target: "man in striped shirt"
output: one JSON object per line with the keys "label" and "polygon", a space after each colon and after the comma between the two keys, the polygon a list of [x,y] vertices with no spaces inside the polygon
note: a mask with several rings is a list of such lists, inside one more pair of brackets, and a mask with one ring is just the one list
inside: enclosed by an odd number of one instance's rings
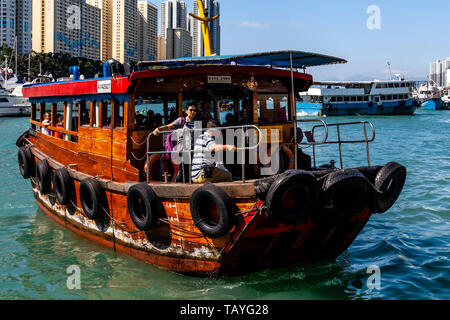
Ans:
{"label": "man in striped shirt", "polygon": [[216,163],[213,155],[217,152],[227,151],[234,152],[238,149],[233,145],[218,145],[215,141],[215,136],[218,132],[216,123],[213,121],[209,121],[207,125],[208,130],[197,138],[195,142],[191,173],[193,182],[199,184],[221,182],[232,182],[232,174],[224,167],[222,163]]}

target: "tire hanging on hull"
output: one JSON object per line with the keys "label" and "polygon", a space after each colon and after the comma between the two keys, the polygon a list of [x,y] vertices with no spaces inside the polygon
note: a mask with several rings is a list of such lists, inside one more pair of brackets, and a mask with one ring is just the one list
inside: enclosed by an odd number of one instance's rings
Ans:
{"label": "tire hanging on hull", "polygon": [[398,198],[404,186],[406,179],[406,168],[398,163],[394,162],[390,162],[383,167],[378,173],[375,179],[375,187],[378,191],[378,195],[376,201],[373,211],[376,213],[383,213],[387,211],[391,208]]}
{"label": "tire hanging on hull", "polygon": [[279,177],[271,186],[267,194],[266,201],[267,207],[274,219],[280,222],[288,224],[294,224],[302,222],[310,217],[319,200],[320,192],[320,188],[316,178],[312,173],[306,171],[300,170]]}
{"label": "tire hanging on hull", "polygon": [[73,183],[69,174],[66,168],[60,168],[55,171],[53,177],[53,186],[54,192],[58,201],[61,205],[65,205],[69,203],[72,193],[73,187]]}
{"label": "tire hanging on hull", "polygon": [[101,210],[104,202],[104,195],[101,187],[99,182],[93,178],[86,178],[81,182],[79,190],[79,194],[83,210],[87,217],[94,220],[103,217],[103,214]]}
{"label": "tire hanging on hull", "polygon": [[27,179],[35,175],[35,159],[30,149],[25,147],[20,147],[18,153],[18,160],[19,168],[20,172],[24,179]]}
{"label": "tire hanging on hull", "polygon": [[346,221],[358,214],[363,212],[364,209],[368,207],[369,191],[369,183],[363,175],[356,170],[340,170],[331,173],[326,177],[322,188],[321,201],[321,207],[313,218],[313,221],[318,224],[335,225]]}
{"label": "tire hanging on hull", "polygon": [[158,217],[159,207],[158,200],[156,195],[152,188],[148,184],[143,183],[133,185],[128,191],[127,196],[127,205],[130,216],[135,225],[139,230],[143,231],[147,231],[156,225],[158,221]]}
{"label": "tire hanging on hull", "polygon": [[196,226],[206,237],[213,238],[218,238],[224,236],[232,229],[236,222],[235,210],[234,205],[227,193],[220,188],[212,184],[206,184],[193,192],[190,202],[190,208],[192,217]]}
{"label": "tire hanging on hull", "polygon": [[51,189],[51,170],[49,165],[48,164],[47,160],[43,160],[39,161],[36,166],[36,179],[38,183],[39,190],[41,194],[46,194],[50,193]]}

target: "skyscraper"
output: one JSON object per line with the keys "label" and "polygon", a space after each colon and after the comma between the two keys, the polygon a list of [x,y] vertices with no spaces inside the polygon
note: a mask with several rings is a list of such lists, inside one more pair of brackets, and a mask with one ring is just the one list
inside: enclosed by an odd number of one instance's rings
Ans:
{"label": "skyscraper", "polygon": [[146,0],[139,0],[138,3],[139,18],[138,29],[138,44],[139,60],[156,60],[157,56],[157,40],[158,18],[158,7],[151,3]]}
{"label": "skyscraper", "polygon": [[183,57],[188,57],[192,56],[192,38],[188,30],[179,28],[173,29],[167,29],[166,52],[166,59],[173,59]]}
{"label": "skyscraper", "polygon": [[0,17],[1,21],[0,36],[0,45],[6,45],[12,48],[17,48],[17,53],[22,54],[29,53],[31,49],[31,0],[0,0]]}
{"label": "skyscraper", "polygon": [[187,29],[187,4],[178,0],[169,0],[161,3],[161,36],[167,39],[167,29],[171,28],[172,29],[176,29],[178,28],[183,29]]}
{"label": "skyscraper", "polygon": [[112,11],[112,57],[122,63],[127,62],[138,61],[139,58],[138,53],[138,23],[137,0],[114,0]]}
{"label": "skyscraper", "polygon": [[83,0],[33,0],[32,31],[32,50],[41,53],[66,53],[76,57],[84,57],[97,60],[100,59],[100,46],[101,34],[100,30],[101,10],[88,4]]}
{"label": "skyscraper", "polygon": [[[202,25],[200,21],[191,17],[190,18],[190,27],[191,35],[193,39],[193,56],[204,56],[204,43],[202,31]],[[220,18],[219,18],[209,23],[209,27],[210,33],[212,50],[214,54],[220,55]],[[212,0],[205,0],[205,13],[207,18],[211,18],[219,14],[220,14],[220,5],[218,1]],[[198,5],[196,0],[194,0],[194,5],[193,10],[195,15],[199,16],[199,12]]]}

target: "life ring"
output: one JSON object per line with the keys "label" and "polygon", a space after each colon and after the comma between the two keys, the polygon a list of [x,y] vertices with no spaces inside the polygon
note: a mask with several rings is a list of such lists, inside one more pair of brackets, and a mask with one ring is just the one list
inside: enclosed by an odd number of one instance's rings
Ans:
{"label": "life ring", "polygon": [[[150,174],[149,181],[162,181],[163,179],[162,175],[160,171],[160,161],[162,157],[162,154],[153,154],[149,159],[148,163],[148,167],[151,170],[147,170],[147,162],[144,167],[144,171],[146,174]],[[169,172],[173,172],[171,182],[176,182],[176,178],[178,174],[179,170],[179,166],[170,159],[164,158],[165,162],[161,165],[163,165],[165,170],[167,164],[169,167]]]}
{"label": "life ring", "polygon": [[158,217],[159,207],[156,194],[150,186],[144,183],[136,184],[131,186],[127,193],[127,204],[129,213],[132,220],[137,228],[142,231],[147,231],[156,225],[158,221]]}
{"label": "life ring", "polygon": [[192,217],[196,226],[206,237],[213,238],[218,238],[224,236],[232,229],[236,222],[234,206],[230,198],[224,190],[212,184],[207,184],[196,189],[190,198],[190,209]]}
{"label": "life ring", "polygon": [[347,221],[352,217],[361,212],[368,207],[369,193],[369,184],[366,178],[361,173],[356,170],[339,170],[328,174],[324,181],[321,196],[321,208],[313,219],[315,223],[321,224],[334,225]]}
{"label": "life ring", "polygon": [[293,224],[305,221],[312,213],[317,204],[320,197],[320,187],[315,176],[311,173],[303,170],[299,170],[282,176],[272,184],[267,194],[266,203],[268,210],[275,220],[288,224]]}
{"label": "life ring", "polygon": [[[295,157],[294,153],[290,148],[285,145],[282,145],[281,148],[282,153],[280,153],[279,167],[277,172],[273,172],[273,174],[281,173],[287,170],[291,170],[295,169]],[[268,159],[267,158],[271,158],[272,154],[272,148],[270,145],[267,150],[267,151],[266,157],[267,156],[265,163]],[[271,161],[266,164],[262,164],[262,167],[267,168],[271,168],[272,164]],[[283,154],[287,157],[288,161],[288,163],[283,163],[281,156]]]}
{"label": "life ring", "polygon": [[61,205],[65,205],[69,203],[72,192],[72,181],[70,176],[66,168],[60,168],[54,171],[53,178],[53,186],[54,192],[58,201]]}
{"label": "life ring", "polygon": [[51,170],[46,159],[39,161],[36,166],[36,178],[38,183],[39,189],[41,194],[48,194],[51,190]]}
{"label": "life ring", "polygon": [[19,168],[20,172],[24,179],[28,179],[29,178],[35,174],[35,159],[30,149],[25,147],[20,147],[18,153],[18,160]]}
{"label": "life ring", "polygon": [[79,190],[79,195],[83,210],[87,217],[91,219],[97,219],[103,216],[101,210],[104,200],[104,196],[102,193],[102,189],[99,182],[93,178],[86,178],[81,182]]}
{"label": "life ring", "polygon": [[404,186],[407,172],[405,167],[396,162],[390,162],[380,169],[375,179],[375,187],[378,191],[378,196],[376,202],[376,207],[372,210],[377,213],[383,213],[391,208],[398,198]]}

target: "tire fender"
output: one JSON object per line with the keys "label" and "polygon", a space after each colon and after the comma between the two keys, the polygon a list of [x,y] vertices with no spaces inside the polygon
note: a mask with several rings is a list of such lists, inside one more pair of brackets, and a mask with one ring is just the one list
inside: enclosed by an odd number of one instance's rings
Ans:
{"label": "tire fender", "polygon": [[24,179],[27,179],[35,175],[35,159],[30,149],[25,147],[20,147],[18,153],[18,160],[19,168],[20,172]]}
{"label": "tire fender", "polygon": [[135,225],[139,230],[144,231],[148,231],[158,223],[158,218],[159,206],[157,197],[153,189],[146,183],[135,184],[136,185],[131,186],[127,193],[127,205],[130,216]]}
{"label": "tire fender", "polygon": [[87,217],[91,219],[97,219],[103,217],[103,214],[101,210],[104,202],[104,194],[99,182],[93,178],[86,178],[81,182],[79,190],[79,194],[83,210]]}
{"label": "tire fender", "polygon": [[218,238],[224,236],[232,229],[236,222],[235,210],[231,199],[226,192],[219,187],[212,184],[206,184],[206,185],[199,187],[192,195],[190,202],[190,208],[192,217],[196,226],[206,237],[213,238]]}
{"label": "tire fender", "polygon": [[58,201],[61,205],[65,205],[69,203],[72,193],[73,187],[71,178],[66,168],[60,168],[54,171],[53,178],[53,186],[54,192]]}
{"label": "tire fender", "polygon": [[46,194],[50,193],[51,189],[51,170],[49,165],[48,164],[47,160],[43,160],[39,161],[36,166],[36,178],[38,183],[39,189],[41,194]]}
{"label": "tire fender", "polygon": [[406,176],[407,172],[405,167],[400,164],[396,162],[390,162],[380,169],[375,179],[375,187],[378,191],[378,194],[376,202],[376,207],[374,208],[374,212],[379,213],[383,213],[389,210],[394,204],[398,198],[404,186],[406,180]]}

